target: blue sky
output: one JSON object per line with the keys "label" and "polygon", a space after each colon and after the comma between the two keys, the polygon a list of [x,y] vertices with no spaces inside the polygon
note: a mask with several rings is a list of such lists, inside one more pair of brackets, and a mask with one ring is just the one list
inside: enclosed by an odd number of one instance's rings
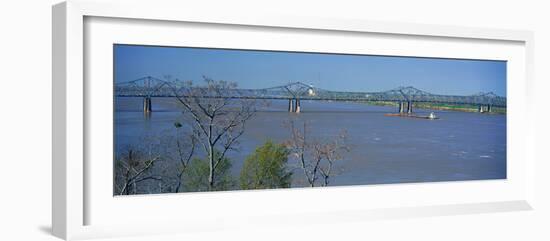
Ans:
{"label": "blue sky", "polygon": [[170,75],[181,80],[192,80],[198,84],[204,75],[217,80],[237,81],[239,88],[263,88],[277,86],[291,82],[300,81],[323,89],[347,91],[383,91],[402,86],[412,86],[436,94],[466,95],[491,91],[499,95],[506,96],[506,62],[501,61],[398,57],[359,55],[326,54],[239,50],[167,47],[123,45],[114,45],[115,65],[115,82],[124,82],[150,75],[161,78],[166,75]]}

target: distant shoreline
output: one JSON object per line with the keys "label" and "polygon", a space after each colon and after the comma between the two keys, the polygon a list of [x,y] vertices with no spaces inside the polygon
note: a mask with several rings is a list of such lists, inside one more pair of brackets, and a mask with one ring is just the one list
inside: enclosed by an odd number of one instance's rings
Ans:
{"label": "distant shoreline", "polygon": [[[468,112],[478,112],[478,106],[470,105],[457,105],[437,103],[413,103],[414,108],[426,109],[439,110],[451,111]],[[370,105],[381,106],[391,106],[397,108],[399,107],[394,102],[374,101],[369,101],[365,102],[358,102],[363,103]],[[506,108],[496,107],[492,107],[491,112],[484,112],[484,114],[506,114]]]}

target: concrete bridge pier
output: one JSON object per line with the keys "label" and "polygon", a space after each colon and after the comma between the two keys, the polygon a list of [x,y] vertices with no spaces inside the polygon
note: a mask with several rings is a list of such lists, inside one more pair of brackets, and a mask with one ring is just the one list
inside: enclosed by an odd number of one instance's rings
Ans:
{"label": "concrete bridge pier", "polygon": [[288,112],[299,113],[300,113],[301,109],[300,103],[300,99],[296,98],[292,99],[289,99],[288,110]]}
{"label": "concrete bridge pier", "polygon": [[144,97],[143,102],[143,109],[144,113],[148,113],[152,112],[152,106],[151,97],[147,96],[148,97]]}
{"label": "concrete bridge pier", "polygon": [[288,112],[296,112],[296,110],[298,107],[298,100],[294,99],[288,99]]}
{"label": "concrete bridge pier", "polygon": [[408,114],[412,114],[413,110],[413,103],[412,101],[408,101],[407,108],[407,112]]}
{"label": "concrete bridge pier", "polygon": [[399,104],[398,109],[399,113],[404,113],[405,109],[405,105],[403,101],[399,101],[398,106]]}
{"label": "concrete bridge pier", "polygon": [[481,113],[488,112],[492,112],[492,105],[489,104],[485,106],[483,105],[479,105],[478,112]]}

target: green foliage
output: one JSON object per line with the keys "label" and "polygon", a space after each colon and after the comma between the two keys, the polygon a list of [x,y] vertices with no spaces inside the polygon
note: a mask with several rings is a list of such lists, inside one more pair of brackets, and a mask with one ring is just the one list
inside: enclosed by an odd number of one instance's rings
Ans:
{"label": "green foliage", "polygon": [[242,189],[260,189],[283,188],[288,188],[291,184],[292,172],[286,171],[286,165],[288,161],[289,152],[284,145],[272,143],[272,141],[268,140],[261,146],[256,149],[255,152],[248,156],[243,165],[240,175],[240,185]]}
{"label": "green foliage", "polygon": [[[188,167],[183,176],[185,190],[189,192],[196,191],[216,191],[229,190],[233,189],[235,185],[235,181],[231,175],[230,170],[232,166],[230,159],[225,156],[220,162],[214,173],[214,186],[212,190],[209,190],[209,180],[208,182],[210,168],[208,159],[195,158],[191,160]],[[219,151],[215,151],[214,154],[215,160],[219,154],[220,155]]]}

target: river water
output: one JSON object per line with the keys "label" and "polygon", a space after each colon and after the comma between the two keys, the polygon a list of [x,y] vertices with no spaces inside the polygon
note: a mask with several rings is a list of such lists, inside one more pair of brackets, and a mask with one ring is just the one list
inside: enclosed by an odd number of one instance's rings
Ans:
{"label": "river water", "polygon": [[[325,139],[335,136],[344,128],[347,132],[351,150],[337,166],[338,174],[331,181],[331,185],[379,184],[463,180],[502,179],[506,178],[506,115],[498,114],[485,114],[447,111],[415,109],[416,114],[425,115],[433,111],[441,119],[433,120],[384,116],[384,114],[396,112],[396,107],[374,106],[361,103],[308,101],[301,101],[302,113],[287,113],[288,101],[271,101],[270,106],[260,108],[253,118],[246,123],[246,131],[240,139],[238,151],[227,153],[233,163],[232,173],[237,176],[244,159],[266,140],[270,139],[276,142],[282,142],[290,137],[290,131],[282,124],[291,119],[299,123],[306,121],[311,129],[310,134],[312,138]],[[181,119],[182,114],[172,98],[152,98],[153,112],[147,119],[142,113],[142,98],[121,97],[115,100],[115,151],[119,152],[129,145],[138,144],[146,136],[161,136],[166,132],[174,129],[174,122]],[[305,186],[301,173],[296,171],[293,180],[293,186]]]}

